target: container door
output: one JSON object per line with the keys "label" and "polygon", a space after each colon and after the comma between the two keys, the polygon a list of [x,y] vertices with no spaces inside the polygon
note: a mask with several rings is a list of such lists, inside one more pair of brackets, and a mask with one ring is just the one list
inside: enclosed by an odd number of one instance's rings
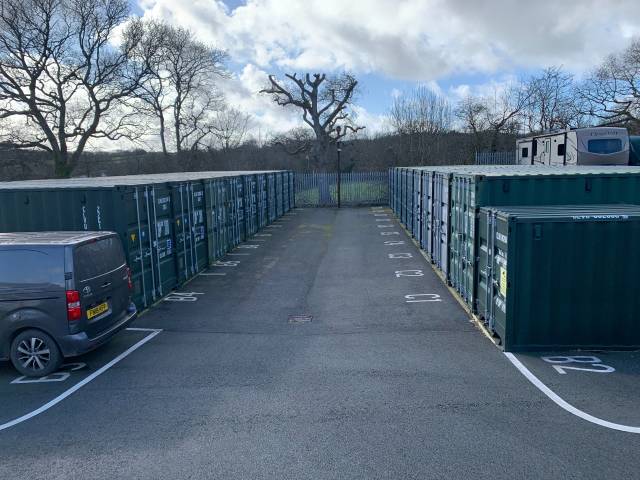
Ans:
{"label": "container door", "polygon": [[491,290],[490,286],[492,279],[492,272],[494,248],[494,239],[492,227],[492,218],[490,210],[485,210],[480,213],[478,224],[477,237],[478,245],[478,261],[476,267],[476,284],[475,288],[476,294],[476,298],[474,311],[487,323],[490,316],[488,308],[491,301]]}
{"label": "container door", "polygon": [[459,216],[459,204],[457,194],[456,181],[456,177],[454,176],[450,183],[450,204],[449,227],[450,234],[449,237],[449,248],[446,253],[448,262],[448,275],[451,284],[459,293],[458,272],[459,263],[460,258],[458,245],[459,241],[459,232],[458,228]]}
{"label": "container door", "polygon": [[174,239],[171,203],[171,194],[169,189],[165,186],[154,185],[148,188],[148,192],[147,199],[150,203],[149,213],[151,218],[152,231],[153,235],[153,261],[155,268],[156,288],[156,292],[159,297],[167,294],[177,283],[174,250]]}
{"label": "container door", "polygon": [[276,173],[276,194],[277,216],[280,217],[283,213],[283,175],[280,173]]}
{"label": "container door", "polygon": [[191,192],[188,184],[182,183],[180,184],[174,184],[172,190],[172,199],[174,218],[174,227],[177,259],[176,259],[178,283],[183,283],[194,276],[195,264],[194,250],[192,246],[192,235]]}
{"label": "container door", "polygon": [[244,177],[235,177],[236,193],[235,199],[237,207],[236,206],[237,218],[236,226],[238,238],[238,244],[246,240],[246,209],[244,183]]}
{"label": "container door", "polygon": [[441,240],[440,246],[441,250],[440,257],[441,265],[441,269],[447,279],[449,279],[448,265],[449,237],[449,224],[450,214],[449,210],[450,200],[450,188],[448,175],[443,175],[441,189],[442,187],[441,210],[441,228],[440,232]]}
{"label": "container door", "polygon": [[217,222],[218,254],[221,259],[230,249],[230,239],[228,235],[228,222],[227,218],[228,212],[227,198],[228,194],[227,191],[229,187],[227,180],[223,178],[216,180],[217,190],[217,198],[216,202]]}
{"label": "container door", "polygon": [[508,226],[507,222],[501,221],[494,215],[492,227],[493,245],[494,245],[493,252],[491,292],[491,301],[489,307],[489,326],[490,330],[495,332],[504,342],[506,330],[507,288],[507,282],[508,266],[507,262],[508,254],[508,249],[513,247],[508,240]]}
{"label": "container door", "polygon": [[425,210],[426,219],[425,224],[426,237],[425,242],[425,248],[429,257],[433,262],[433,242],[434,220],[434,173],[430,171],[427,174],[425,180],[427,184],[426,186],[427,198],[427,206]]}
{"label": "container door", "polygon": [[477,251],[477,234],[478,216],[476,211],[473,190],[473,183],[470,178],[465,178],[462,184],[465,220],[465,225],[464,229],[465,237],[464,249],[465,263],[465,287],[467,294],[467,303],[471,306],[473,311],[475,311],[476,305],[475,299],[476,295],[475,283],[478,258]]}
{"label": "container door", "polygon": [[207,246],[207,252],[209,265],[213,263],[218,259],[217,246],[217,237],[216,233],[217,227],[217,221],[215,207],[216,205],[215,180],[208,180],[204,183],[205,187],[205,210]]}
{"label": "container door", "polygon": [[415,239],[419,241],[420,237],[420,226],[421,204],[421,170],[413,170],[413,193],[412,230],[412,234]]}
{"label": "container door", "polygon": [[192,276],[206,268],[209,262],[207,253],[206,232],[206,223],[205,204],[204,185],[201,181],[189,183],[190,199],[191,244],[193,251],[194,266]]}
{"label": "container door", "polygon": [[147,220],[147,203],[146,187],[136,187],[133,191],[126,194],[131,200],[126,202],[129,211],[127,215],[127,248],[128,256],[127,261],[132,270],[132,281],[134,285],[133,300],[136,305],[145,308],[151,305],[156,300],[155,281],[153,269],[152,246],[152,241]]}
{"label": "container door", "polygon": [[268,174],[267,197],[268,213],[269,223],[273,222],[277,217],[276,189],[276,183],[275,174]]}

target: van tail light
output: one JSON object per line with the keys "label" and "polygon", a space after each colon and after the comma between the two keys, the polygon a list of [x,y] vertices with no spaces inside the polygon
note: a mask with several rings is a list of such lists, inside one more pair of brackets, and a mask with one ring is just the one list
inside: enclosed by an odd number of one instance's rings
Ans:
{"label": "van tail light", "polygon": [[131,270],[128,266],[126,272],[127,270],[128,288],[133,291],[133,287]]}
{"label": "van tail light", "polygon": [[68,321],[76,321],[81,319],[82,312],[80,304],[80,295],[78,291],[74,290],[66,290],[67,311],[67,315]]}

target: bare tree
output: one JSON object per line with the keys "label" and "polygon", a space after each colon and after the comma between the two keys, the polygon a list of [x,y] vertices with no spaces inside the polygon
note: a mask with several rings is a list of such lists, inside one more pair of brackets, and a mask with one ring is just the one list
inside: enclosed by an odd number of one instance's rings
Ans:
{"label": "bare tree", "polygon": [[622,53],[609,56],[590,76],[579,88],[579,94],[586,104],[584,112],[605,125],[620,125],[628,127],[633,131],[640,131],[640,38],[636,38]]}
{"label": "bare tree", "polygon": [[389,112],[389,117],[392,129],[400,136],[400,141],[408,145],[408,156],[423,165],[433,147],[437,147],[438,136],[451,130],[452,122],[452,111],[449,101],[444,97],[423,86],[419,86],[409,93],[401,95],[395,98]]}
{"label": "bare tree", "polygon": [[251,115],[234,108],[224,108],[216,112],[213,118],[213,123],[212,134],[216,141],[214,144],[218,145],[221,149],[226,151],[237,147],[241,145],[245,139],[251,122]]}
{"label": "bare tree", "polygon": [[129,4],[126,0],[3,0],[0,12],[0,117],[5,119],[1,139],[16,148],[36,148],[51,152],[55,165],[56,176],[69,176],[89,141],[96,138],[120,139],[127,135],[136,122],[130,112],[106,120],[141,84],[148,74],[148,66],[144,57],[134,55],[143,33],[142,23],[135,20],[129,22],[123,32],[121,46],[115,47],[110,43],[116,30],[128,18]]}
{"label": "bare tree", "polygon": [[395,98],[390,110],[390,120],[395,132],[401,134],[423,134],[432,135],[446,132],[450,130],[452,122],[452,111],[448,100],[424,86],[419,86],[408,94],[404,94]]}
{"label": "bare tree", "polygon": [[463,123],[464,129],[473,133],[476,139],[481,139],[483,133],[489,135],[488,148],[492,151],[496,150],[500,135],[504,133],[513,134],[519,132],[522,113],[530,103],[530,92],[520,83],[512,83],[501,89],[494,89],[493,95],[480,97],[468,96],[461,100],[456,110],[456,115]]}
{"label": "bare tree", "polygon": [[312,148],[312,153],[321,169],[330,169],[330,145],[349,134],[357,132],[365,127],[355,125],[353,112],[351,108],[358,83],[354,76],[347,73],[334,77],[329,78],[324,74],[317,73],[312,76],[306,73],[301,79],[295,74],[285,74],[286,81],[282,82],[278,81],[273,74],[269,76],[270,85],[259,93],[270,94],[276,104],[284,107],[293,106],[301,110],[303,120],[313,131],[315,135],[315,141]]}
{"label": "bare tree", "polygon": [[193,151],[205,148],[211,143],[211,139],[216,130],[215,113],[224,107],[222,95],[213,90],[202,90],[187,100],[182,106],[179,124],[181,143],[181,151],[185,149],[189,149]]}
{"label": "bare tree", "polygon": [[280,147],[289,155],[295,156],[304,153],[310,152],[314,144],[315,136],[312,130],[307,127],[297,127],[287,132],[281,133],[274,136],[269,143],[269,145],[276,145]]}
{"label": "bare tree", "polygon": [[161,145],[164,153],[168,154],[167,137],[167,123],[171,122],[173,129],[173,139],[175,150],[180,152],[186,149],[198,149],[207,135],[212,132],[211,113],[222,106],[222,97],[216,89],[215,79],[228,76],[225,66],[228,56],[225,51],[205,44],[197,40],[191,31],[164,23],[151,21],[146,26],[147,35],[142,42],[143,48],[148,49],[150,44],[155,43],[158,47],[156,53],[152,58],[150,78],[137,93],[142,103],[144,112],[157,120]]}
{"label": "bare tree", "polygon": [[531,77],[527,82],[525,87],[528,91],[529,101],[523,113],[524,120],[529,132],[541,132],[556,129],[582,125],[584,116],[580,114],[577,102],[573,75],[563,71],[561,67],[553,66],[544,70],[538,75]]}

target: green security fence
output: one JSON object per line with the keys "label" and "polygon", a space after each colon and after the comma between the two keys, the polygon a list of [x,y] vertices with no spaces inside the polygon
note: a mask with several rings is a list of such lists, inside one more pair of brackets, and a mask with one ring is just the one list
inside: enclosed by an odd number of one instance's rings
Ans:
{"label": "green security fence", "polygon": [[296,207],[328,207],[347,206],[385,205],[389,202],[389,180],[388,172],[361,172],[341,173],[339,177],[337,172],[323,173],[312,172],[314,173],[295,173],[295,201]]}

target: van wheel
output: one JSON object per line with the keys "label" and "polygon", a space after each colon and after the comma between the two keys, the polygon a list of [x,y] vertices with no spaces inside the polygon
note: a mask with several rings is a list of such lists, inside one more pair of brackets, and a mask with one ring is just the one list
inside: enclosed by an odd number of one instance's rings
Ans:
{"label": "van wheel", "polygon": [[14,366],[22,375],[30,377],[39,377],[46,376],[58,370],[62,363],[62,357],[58,347],[54,340],[47,334],[38,330],[26,330],[15,337],[11,345],[11,360]]}

